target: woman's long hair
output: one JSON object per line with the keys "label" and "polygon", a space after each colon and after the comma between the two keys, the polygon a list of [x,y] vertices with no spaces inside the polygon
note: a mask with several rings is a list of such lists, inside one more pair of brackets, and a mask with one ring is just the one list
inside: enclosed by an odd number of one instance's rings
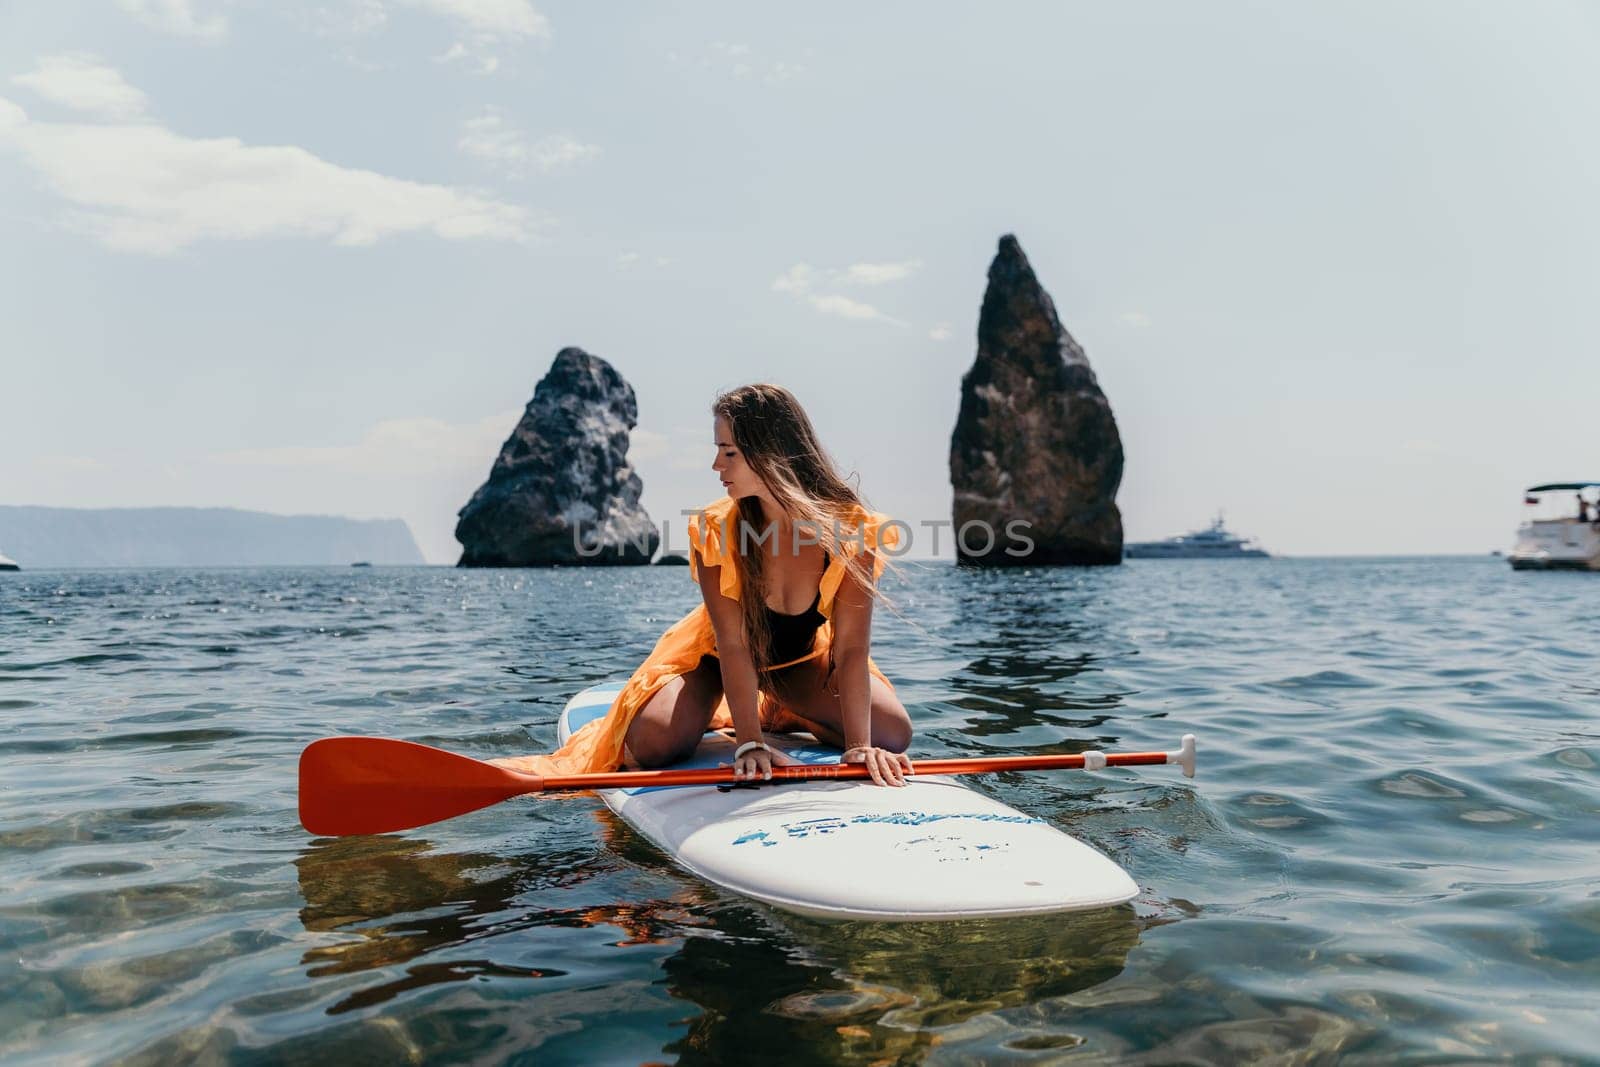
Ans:
{"label": "woman's long hair", "polygon": [[[727,419],[735,445],[788,517],[812,535],[833,559],[845,559],[846,579],[853,578],[881,601],[873,574],[859,553],[847,553],[842,546],[858,537],[857,512],[865,507],[859,493],[841,477],[797,399],[787,389],[771,384],[753,384],[719,394],[712,407],[713,414]],[[735,524],[723,533],[741,574],[740,602],[747,644],[763,688],[767,685],[761,670],[771,664],[771,637],[765,610],[769,551],[756,539],[765,533],[768,521],[757,497],[744,497],[737,502]]]}

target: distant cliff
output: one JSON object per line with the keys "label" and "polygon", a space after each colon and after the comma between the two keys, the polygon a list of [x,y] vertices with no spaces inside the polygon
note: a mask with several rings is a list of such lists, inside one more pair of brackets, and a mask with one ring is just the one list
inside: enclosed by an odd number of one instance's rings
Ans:
{"label": "distant cliff", "polygon": [[362,560],[378,564],[421,564],[425,561],[405,521],[397,519],[362,520],[331,516],[290,516],[226,508],[188,508],[180,507],[89,509],[0,505],[0,546],[27,571],[58,567],[283,565],[345,565]]}

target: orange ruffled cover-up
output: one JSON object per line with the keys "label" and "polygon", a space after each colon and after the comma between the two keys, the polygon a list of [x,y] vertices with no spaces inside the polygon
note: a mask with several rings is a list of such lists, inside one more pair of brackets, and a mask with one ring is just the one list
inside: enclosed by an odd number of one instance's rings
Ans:
{"label": "orange ruffled cover-up", "polygon": [[[634,717],[665,682],[694,670],[703,656],[716,653],[715,633],[707,609],[703,603],[665,631],[645,661],[634,671],[605,716],[582,727],[556,753],[519,760],[520,768],[542,776],[615,771],[621,766],[625,735]],[[831,559],[821,579],[819,609],[825,619],[810,657],[827,655],[832,639],[833,601],[846,572],[844,556],[865,550],[892,549],[900,544],[900,530],[886,515],[861,509],[854,518],[859,534],[842,524],[842,557]],[[725,496],[688,520],[689,541],[706,566],[721,566],[719,591],[730,599],[739,599],[740,576],[732,558],[738,534],[736,501]],[[725,696],[721,699],[710,723],[712,730],[732,726]],[[892,689],[892,685],[869,657],[869,671]],[[885,561],[881,555],[875,561],[874,578],[881,574]],[[690,577],[698,581],[698,568],[691,553]]]}

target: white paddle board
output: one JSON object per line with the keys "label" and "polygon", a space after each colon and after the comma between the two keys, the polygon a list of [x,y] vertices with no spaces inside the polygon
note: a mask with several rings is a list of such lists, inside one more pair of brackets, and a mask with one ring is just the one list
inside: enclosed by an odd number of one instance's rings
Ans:
{"label": "white paddle board", "polygon": [[[1015,916],[1109,907],[1133,899],[1138,887],[1122,868],[1091,846],[966,786],[959,776],[914,777],[904,788],[880,787],[868,781],[814,781],[717,787],[711,785],[600,790],[602,800],[631,826],[695,876],[736,893],[801,915],[834,920],[923,921]],[[557,726],[560,740],[607,712],[623,682],[611,682],[589,688],[570,700]],[[836,762],[840,753],[805,734],[767,736],[767,743],[806,763]],[[735,745],[726,736],[708,731],[692,758],[673,768],[731,765]]]}

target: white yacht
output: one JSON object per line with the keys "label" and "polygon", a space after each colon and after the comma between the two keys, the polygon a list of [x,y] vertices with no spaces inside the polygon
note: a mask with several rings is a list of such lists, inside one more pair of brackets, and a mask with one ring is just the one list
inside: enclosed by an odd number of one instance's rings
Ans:
{"label": "white yacht", "polygon": [[1126,543],[1124,547],[1124,558],[1207,558],[1226,559],[1249,558],[1269,558],[1269,554],[1250,539],[1243,538],[1224,529],[1223,516],[1219,513],[1208,528],[1159,541]]}
{"label": "white yacht", "polygon": [[1516,543],[1508,556],[1511,567],[1520,570],[1550,570],[1561,569],[1600,571],[1600,482],[1566,482],[1537,485],[1525,490],[1524,505],[1537,510],[1518,528]]}
{"label": "white yacht", "polygon": [[0,571],[20,571],[20,567],[15,561],[4,555],[4,553],[0,551]]}

